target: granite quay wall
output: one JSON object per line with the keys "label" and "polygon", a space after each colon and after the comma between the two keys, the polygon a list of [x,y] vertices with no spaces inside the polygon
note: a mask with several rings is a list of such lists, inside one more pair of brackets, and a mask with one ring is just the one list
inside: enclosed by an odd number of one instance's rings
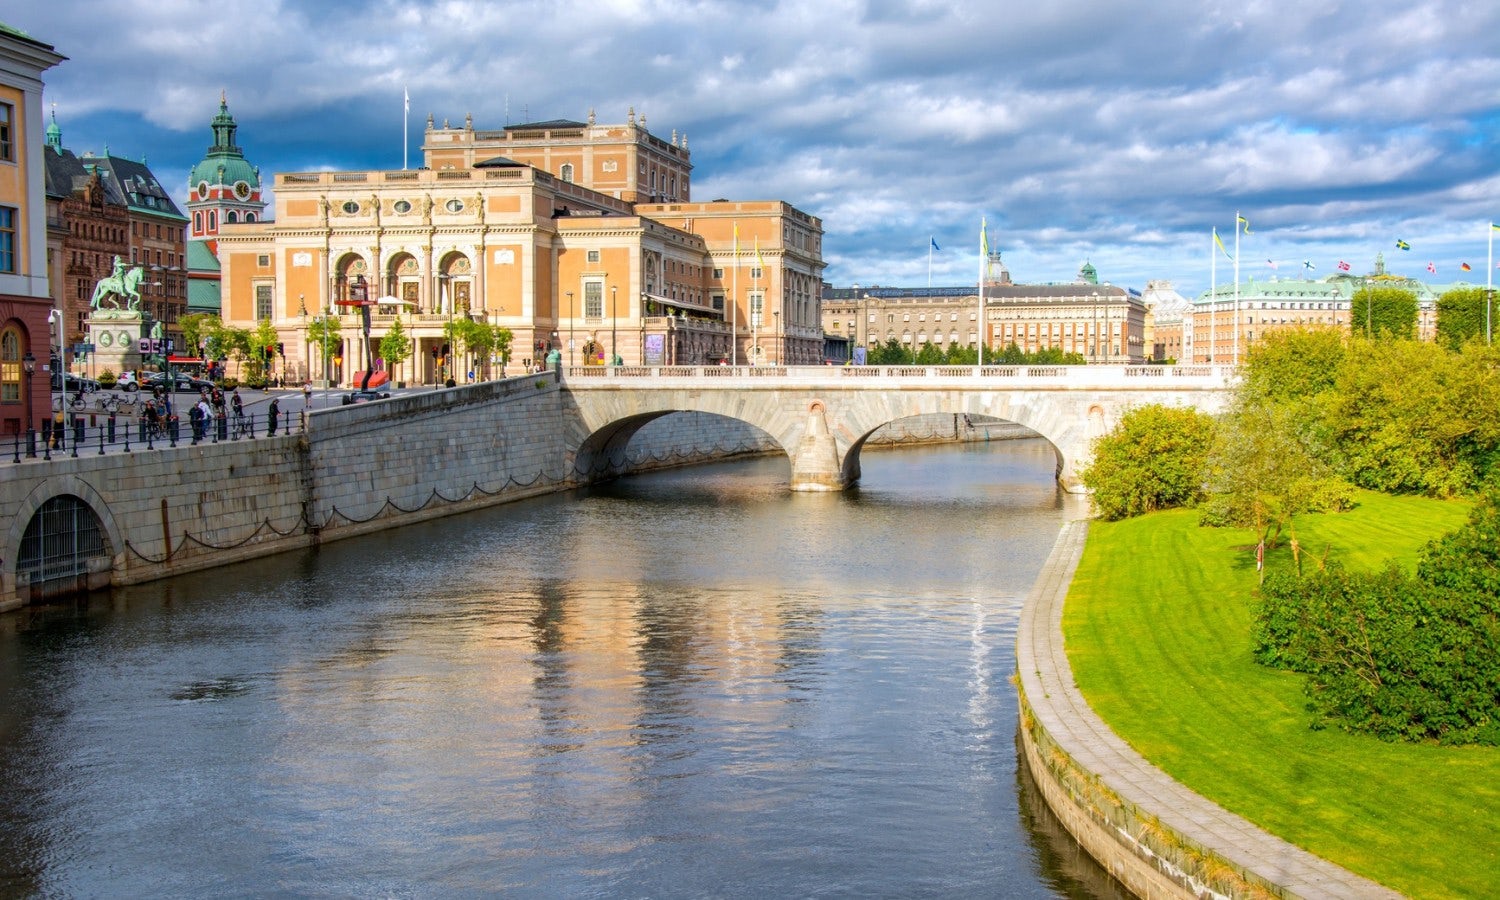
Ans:
{"label": "granite quay wall", "polygon": [[1085,544],[1087,521],[1068,521],[1025,603],[1016,637],[1022,754],[1048,805],[1082,847],[1133,893],[1144,898],[1378,898],[1396,898],[1398,894],[1302,850],[1189,791],[1136,753],[1093,712],[1075,685],[1065,650],[1061,625],[1062,605]]}
{"label": "granite quay wall", "polygon": [[[6,466],[0,485],[0,612],[45,598],[45,594],[145,581],[573,487],[598,476],[573,470],[572,448],[565,447],[566,412],[555,376],[546,374],[397,397],[387,401],[318,411],[307,419],[305,433],[249,440],[94,453],[30,460]],[[677,413],[646,423],[630,442],[624,468],[633,471],[782,451],[768,435],[738,420],[700,413]],[[98,518],[99,547],[62,576],[53,571],[33,581],[34,566],[21,566],[23,537],[49,500],[73,498]]]}

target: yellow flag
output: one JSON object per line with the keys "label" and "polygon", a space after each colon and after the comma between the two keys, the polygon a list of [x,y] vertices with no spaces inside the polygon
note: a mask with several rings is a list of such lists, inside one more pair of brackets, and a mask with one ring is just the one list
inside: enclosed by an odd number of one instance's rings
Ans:
{"label": "yellow flag", "polygon": [[1213,242],[1226,257],[1232,261],[1233,257],[1229,253],[1226,248],[1221,239],[1217,234],[1216,227],[1213,230]]}
{"label": "yellow flag", "polygon": [[981,256],[981,262],[988,258],[988,253],[987,230],[986,220],[982,217],[981,226],[980,242]]}
{"label": "yellow flag", "polygon": [[1237,217],[1237,225],[1242,225],[1246,235],[1251,233],[1248,219],[1241,215]]}
{"label": "yellow flag", "polygon": [[755,256],[757,267],[764,269],[765,265],[758,246],[758,235],[755,240]]}

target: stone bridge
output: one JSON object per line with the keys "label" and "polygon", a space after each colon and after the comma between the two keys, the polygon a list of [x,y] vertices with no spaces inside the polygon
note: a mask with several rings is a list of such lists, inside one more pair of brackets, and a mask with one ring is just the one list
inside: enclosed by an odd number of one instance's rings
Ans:
{"label": "stone bridge", "polygon": [[615,475],[628,470],[627,444],[638,429],[658,417],[677,411],[698,411],[737,419],[763,430],[785,450],[791,462],[791,488],[800,491],[841,490],[859,478],[859,454],[865,441],[882,425],[913,415],[950,414],[974,421],[1004,421],[1022,425],[1050,441],[1057,454],[1057,477],[1066,490],[1081,491],[1078,473],[1089,459],[1092,441],[1112,428],[1127,408],[1151,403],[1194,407],[1214,414],[1227,402],[1230,368],[1205,366],[1109,366],[711,367],[568,367],[563,374],[566,433],[564,440],[578,472]]}
{"label": "stone bridge", "polygon": [[1113,427],[1126,408],[1148,402],[1218,411],[1228,400],[1231,371],[1207,367],[994,367],[971,367],[578,367],[449,389],[413,391],[381,402],[315,411],[303,433],[234,441],[22,461],[18,450],[0,478],[0,611],[84,588],[144,581],[570,488],[648,467],[783,450],[791,461],[792,489],[839,490],[858,479],[860,449],[881,426],[911,416],[941,414],[975,423],[1014,422],[1047,439],[1055,449],[1059,482],[1075,491],[1093,439]]}

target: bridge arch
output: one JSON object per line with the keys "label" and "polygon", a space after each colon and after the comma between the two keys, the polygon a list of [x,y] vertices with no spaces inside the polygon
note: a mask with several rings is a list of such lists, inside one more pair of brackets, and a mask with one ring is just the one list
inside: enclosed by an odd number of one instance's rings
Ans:
{"label": "bridge arch", "polygon": [[72,474],[48,479],[35,488],[17,508],[4,539],[6,565],[3,574],[8,586],[33,602],[50,596],[109,586],[113,571],[121,563],[125,537],[105,500],[90,484]]}

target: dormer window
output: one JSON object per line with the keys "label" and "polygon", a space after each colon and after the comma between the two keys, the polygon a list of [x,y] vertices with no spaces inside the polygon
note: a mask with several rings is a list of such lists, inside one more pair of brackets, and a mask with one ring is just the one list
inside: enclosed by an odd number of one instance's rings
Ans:
{"label": "dormer window", "polygon": [[568,163],[561,166],[559,175],[561,180],[568,183],[574,182],[574,168],[572,164]]}

